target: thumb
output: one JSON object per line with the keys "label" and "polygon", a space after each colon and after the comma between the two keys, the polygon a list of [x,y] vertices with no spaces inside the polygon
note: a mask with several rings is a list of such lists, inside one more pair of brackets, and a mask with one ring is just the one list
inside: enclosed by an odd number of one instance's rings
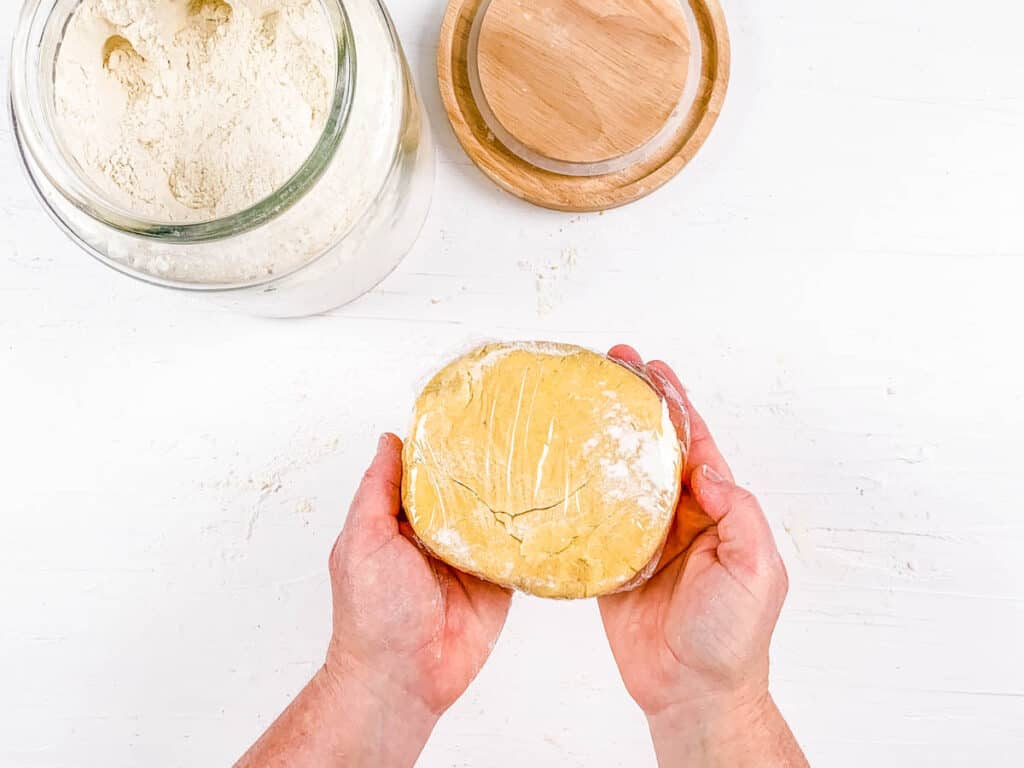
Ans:
{"label": "thumb", "polygon": [[719,560],[730,572],[738,569],[756,576],[763,576],[780,560],[778,551],[768,522],[756,498],[748,491],[730,482],[705,463],[695,470],[691,478],[691,486],[698,502],[707,515],[716,523],[719,540],[718,555]]}
{"label": "thumb", "polygon": [[384,433],[379,441],[376,455],[364,475],[353,499],[346,524],[373,537],[386,539],[398,533],[398,516],[401,505],[402,456],[402,441],[394,434]]}

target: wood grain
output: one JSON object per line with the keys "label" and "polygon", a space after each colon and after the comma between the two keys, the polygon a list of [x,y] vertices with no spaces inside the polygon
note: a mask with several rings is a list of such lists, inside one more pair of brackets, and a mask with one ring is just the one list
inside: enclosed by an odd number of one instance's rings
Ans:
{"label": "wood grain", "polygon": [[[501,142],[488,124],[475,100],[470,79],[470,39],[475,18],[483,6],[483,0],[451,0],[442,23],[437,59],[438,77],[442,100],[455,133],[464,150],[478,167],[504,190],[535,204],[562,211],[598,211],[625,205],[653,192],[678,173],[703,145],[716,121],[723,105],[729,77],[730,51],[725,18],[717,0],[689,0],[698,28],[702,55],[694,104],[672,133],[634,163],[612,172],[591,176],[568,175],[541,168],[525,161]],[[557,152],[556,142],[549,139],[546,146]]]}
{"label": "wood grain", "polygon": [[680,100],[686,83],[689,54],[688,31],[678,0],[491,0],[481,26],[478,54],[479,77],[489,105],[500,123],[519,141],[546,157],[573,163],[594,163],[620,157],[646,144],[662,129]]}

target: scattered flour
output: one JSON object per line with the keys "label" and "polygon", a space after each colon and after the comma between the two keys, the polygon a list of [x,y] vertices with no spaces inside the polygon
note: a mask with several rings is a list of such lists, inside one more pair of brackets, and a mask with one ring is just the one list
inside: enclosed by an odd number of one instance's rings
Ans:
{"label": "scattered flour", "polygon": [[533,273],[538,317],[543,317],[549,314],[562,302],[566,285],[572,278],[572,274],[579,262],[578,251],[572,247],[562,249],[560,256],[537,261],[521,260],[517,263],[520,270]]}

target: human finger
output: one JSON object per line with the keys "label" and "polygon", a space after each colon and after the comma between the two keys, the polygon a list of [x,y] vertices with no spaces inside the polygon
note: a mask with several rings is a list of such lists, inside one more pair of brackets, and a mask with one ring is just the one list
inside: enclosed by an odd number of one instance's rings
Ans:
{"label": "human finger", "polygon": [[734,480],[732,472],[717,446],[706,423],[694,406],[676,374],[668,364],[659,360],[647,363],[647,371],[659,390],[664,392],[668,402],[680,402],[687,415],[689,427],[689,450],[687,458],[687,466],[709,465],[720,475],[730,481]]}
{"label": "human finger", "polygon": [[648,366],[645,369],[645,376],[668,407],[669,415],[683,450],[684,458],[688,458],[691,444],[691,430],[689,413],[684,397],[677,388],[670,384],[664,376]]}
{"label": "human finger", "polygon": [[642,358],[636,349],[628,345],[616,345],[609,350],[608,356],[625,364],[629,367],[640,369],[644,368]]}
{"label": "human finger", "polygon": [[720,475],[709,465],[703,464],[693,473],[691,484],[696,499],[706,514],[715,522],[717,533],[721,543],[718,549],[719,559],[728,570],[738,568],[760,575],[769,567],[780,562],[779,554],[768,522],[756,498],[748,491],[739,487]]}
{"label": "human finger", "polygon": [[709,529],[714,527],[714,522],[699,506],[690,494],[685,493],[680,499],[673,522],[660,557],[656,572],[660,571],[680,554],[691,548],[697,538]]}
{"label": "human finger", "polygon": [[401,459],[402,441],[396,436],[386,432],[379,440],[376,455],[363,477],[354,497],[346,524],[391,535],[398,532],[398,517],[401,507],[401,491],[402,463]]}
{"label": "human finger", "polygon": [[680,442],[684,448],[684,452],[688,451],[690,439],[690,428],[686,405],[683,397],[678,391],[655,379],[636,349],[627,345],[617,345],[608,352],[609,357],[618,361],[635,372],[649,382],[668,405],[670,416]]}

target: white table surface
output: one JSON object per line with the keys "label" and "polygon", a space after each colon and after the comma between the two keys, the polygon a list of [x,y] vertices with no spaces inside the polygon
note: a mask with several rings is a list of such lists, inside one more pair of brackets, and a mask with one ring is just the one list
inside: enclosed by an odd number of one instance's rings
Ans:
{"label": "white table surface", "polygon": [[[403,431],[416,388],[445,359],[481,338],[553,338],[599,348],[625,340],[676,365],[743,482],[760,494],[790,570],[793,587],[772,648],[774,693],[814,763],[821,766],[1021,766],[1024,762],[1024,506],[1020,498],[1024,226],[1024,55],[1020,46],[1021,5],[1008,2],[728,0],[734,76],[722,119],[696,160],[663,191],[624,210],[580,217],[534,209],[498,191],[466,160],[446,124],[432,78],[441,0],[393,0],[392,10],[440,141],[436,200],[422,239],[397,272],[369,296],[328,316],[296,321],[256,320],[129,281],[80,254],[46,218],[21,177],[6,126],[0,130],[0,552],[0,766],[226,766],[258,735],[321,662],[330,621],[326,557],[379,431]],[[422,767],[651,766],[655,761],[641,717],[621,687],[592,602],[565,604],[518,597],[490,664],[435,731]],[[0,28],[8,38],[16,4],[5,0]]]}

